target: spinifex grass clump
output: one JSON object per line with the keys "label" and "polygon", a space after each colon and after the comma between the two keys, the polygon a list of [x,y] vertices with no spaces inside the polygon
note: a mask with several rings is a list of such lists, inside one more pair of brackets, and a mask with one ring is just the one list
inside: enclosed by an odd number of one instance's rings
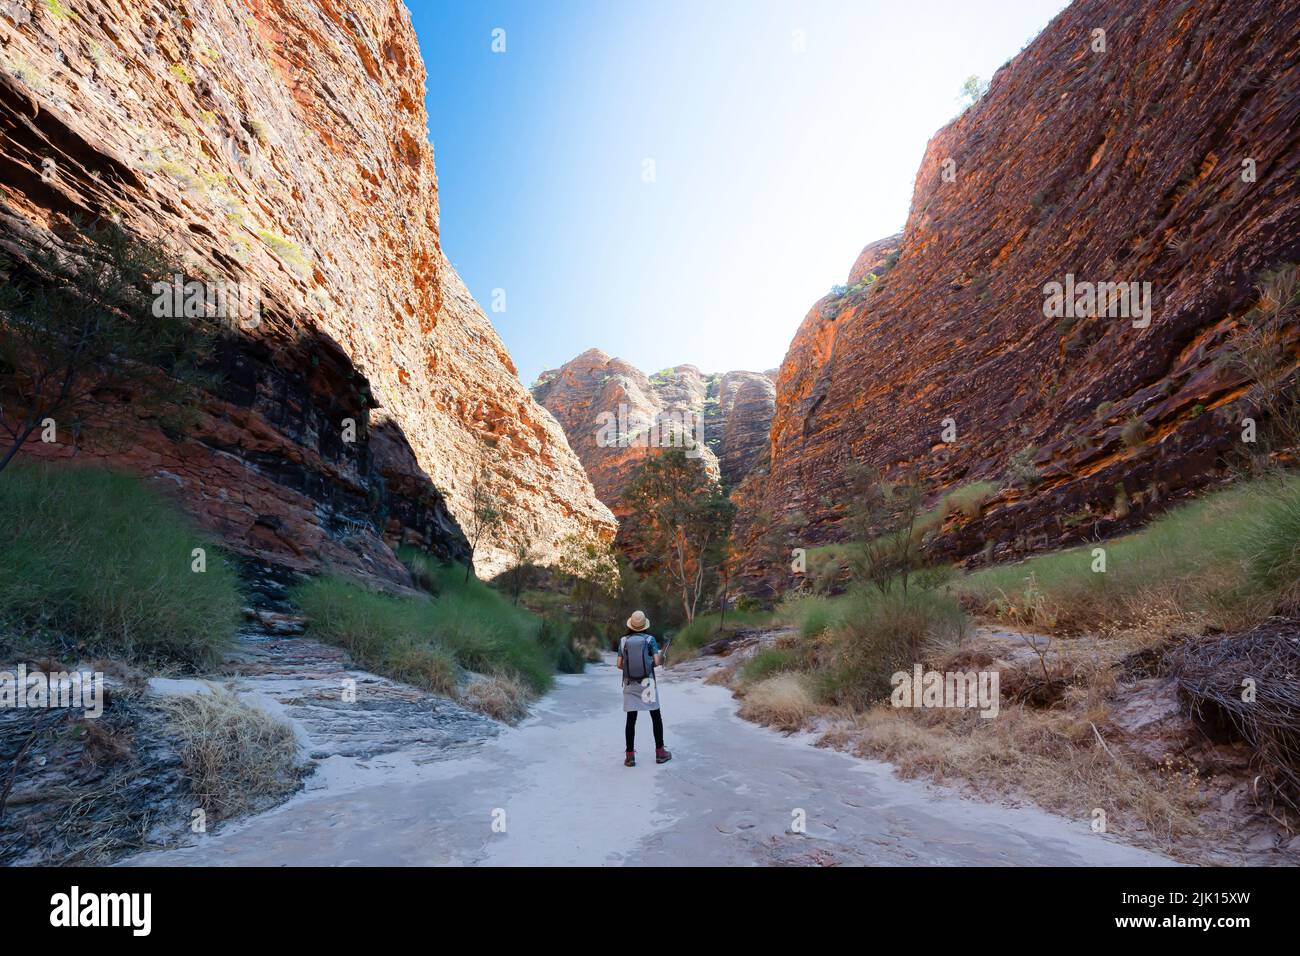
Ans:
{"label": "spinifex grass clump", "polygon": [[[58,636],[68,654],[82,651],[144,661],[172,661],[200,668],[215,664],[238,624],[241,606],[236,572],[208,537],[196,529],[177,508],[130,475],[96,468],[14,463],[0,475],[0,617],[23,628],[40,629]],[[202,571],[196,570],[195,548],[203,548]]]}
{"label": "spinifex grass clump", "polygon": [[966,518],[978,517],[984,504],[997,493],[998,488],[995,483],[988,481],[980,481],[959,487],[945,495],[940,505],[941,513],[943,517],[958,511]]}
{"label": "spinifex grass clump", "polygon": [[296,588],[293,597],[309,619],[310,634],[346,649],[366,666],[396,678],[445,693],[455,690],[458,666],[476,672],[518,679],[534,693],[548,689],[555,670],[576,671],[582,666],[561,623],[544,619],[523,608],[514,606],[485,583],[472,578],[467,582],[460,567],[433,564],[422,567],[421,578],[436,597],[400,597],[380,594],[338,577],[319,577]]}
{"label": "spinifex grass clump", "polygon": [[371,591],[361,586],[337,577],[320,577],[294,588],[292,597],[309,619],[309,635],[346,649],[359,663],[379,673],[442,693],[450,692],[456,685],[457,670],[454,655],[434,642],[430,622],[430,602],[413,598],[401,598]]}

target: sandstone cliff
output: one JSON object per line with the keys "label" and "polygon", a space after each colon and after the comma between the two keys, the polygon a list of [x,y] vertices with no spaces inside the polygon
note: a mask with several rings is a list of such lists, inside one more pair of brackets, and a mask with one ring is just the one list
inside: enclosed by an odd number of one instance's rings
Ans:
{"label": "sandstone cliff", "polygon": [[[551,416],[534,403],[491,324],[450,267],[439,243],[437,186],[423,100],[425,73],[407,11],[397,0],[239,0],[232,2],[89,0],[58,5],[32,0],[0,0],[0,238],[12,255],[59,234],[71,217],[109,217],[184,254],[193,274],[255,285],[262,295],[263,317],[222,360],[228,384],[214,391],[194,435],[177,441],[143,421],[126,451],[87,448],[82,455],[122,461],[175,487],[186,506],[235,546],[309,568],[330,563],[401,577],[379,535],[420,538],[449,554],[464,552],[455,521],[463,522],[476,463],[486,460],[507,515],[502,537],[477,555],[480,574],[501,568],[510,542],[526,538],[549,557],[558,538],[575,530],[611,535],[615,527]],[[340,443],[338,420],[350,411],[364,424],[358,444]],[[71,454],[71,449],[42,447],[33,453]]]}
{"label": "sandstone cliff", "polygon": [[[685,424],[695,437],[704,440],[699,454],[708,470],[730,488],[741,481],[765,452],[776,391],[768,374],[743,371],[705,374],[693,365],[680,365],[648,376],[622,359],[612,358],[598,349],[590,349],[556,370],[544,372],[533,390],[534,397],[557,418],[586,469],[600,499],[617,513],[622,492],[642,458],[658,449],[636,428],[657,420]],[[613,443],[603,426],[612,421],[618,424],[627,420],[628,444]]]}
{"label": "sandstone cliff", "polygon": [[[1002,489],[977,517],[951,516],[934,547],[955,557],[982,551],[995,557],[1115,532],[1219,474],[1223,456],[1240,440],[1245,381],[1222,360],[1265,271],[1300,257],[1300,98],[1300,12],[1257,0],[1212,0],[1188,5],[1135,0],[1077,0],[994,76],[989,93],[932,138],[917,176],[910,216],[901,238],[867,246],[849,278],[850,289],[817,302],[801,327],[779,372],[768,468],[751,476],[742,492],[741,540],[754,543],[758,513],[804,512],[808,545],[835,538],[845,505],[843,467],[854,458],[888,469],[913,468],[938,491],[985,479]],[[1151,322],[1144,328],[1123,317],[1050,318],[1044,311],[1046,284],[1067,281],[1067,274],[1081,281],[1151,283]],[[1034,480],[1011,488],[1004,475],[1016,454]],[[868,271],[881,275],[877,283],[859,286]]]}

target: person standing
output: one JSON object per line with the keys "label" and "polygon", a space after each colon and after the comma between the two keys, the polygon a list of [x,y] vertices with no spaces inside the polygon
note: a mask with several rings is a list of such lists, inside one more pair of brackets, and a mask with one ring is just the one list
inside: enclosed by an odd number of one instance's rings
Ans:
{"label": "person standing", "polygon": [[655,668],[662,665],[662,653],[656,639],[648,633],[649,622],[643,611],[637,610],[626,621],[628,633],[620,639],[616,664],[621,671],[624,709],[626,713],[625,732],[625,767],[635,767],[635,730],[638,712],[650,711],[656,748],[656,763],[662,764],[671,759],[673,754],[664,747],[664,736]]}

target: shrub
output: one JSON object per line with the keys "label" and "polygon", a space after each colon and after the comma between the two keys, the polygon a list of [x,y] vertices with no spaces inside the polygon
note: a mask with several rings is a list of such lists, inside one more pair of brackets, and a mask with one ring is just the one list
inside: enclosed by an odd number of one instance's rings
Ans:
{"label": "shrub", "polygon": [[852,543],[817,546],[806,551],[806,579],[813,592],[817,594],[829,594],[842,588],[845,577],[861,560],[861,549]]}
{"label": "shrub", "polygon": [[919,544],[927,531],[939,522],[939,512],[922,513],[921,506],[926,491],[914,473],[905,473],[897,480],[886,480],[879,470],[869,464],[853,462],[845,467],[849,503],[846,522],[856,546],[855,575],[859,581],[871,584],[883,592],[889,591],[897,581],[906,592],[910,573],[922,565]]}
{"label": "shrub", "polygon": [[785,646],[777,645],[762,648],[745,661],[738,672],[742,683],[756,683],[781,673],[805,669],[812,664],[806,641]]}
{"label": "shrub", "polygon": [[563,673],[582,673],[585,668],[585,655],[575,646],[568,619],[553,616],[543,616],[537,640],[540,647],[552,657],[556,671]]}
{"label": "shrub", "polygon": [[340,578],[321,577],[300,585],[293,590],[292,597],[309,618],[308,632],[314,637],[343,648],[361,664],[379,673],[441,693],[452,693],[457,683],[456,661],[451,652],[431,641],[430,602],[376,593]]}
{"label": "shrub", "polygon": [[1234,371],[1245,375],[1252,385],[1246,399],[1248,404],[1262,412],[1265,422],[1262,437],[1265,448],[1286,448],[1300,446],[1300,383],[1296,377],[1294,347],[1297,323],[1300,319],[1300,266],[1284,263],[1260,275],[1259,296],[1256,304],[1243,318],[1229,340],[1229,351],[1224,363]]}
{"label": "shrub", "polygon": [[437,594],[435,582],[437,578],[436,569],[439,564],[430,554],[410,545],[401,545],[396,550],[396,555],[411,574],[414,582],[418,588],[432,594]]}
{"label": "shrub", "polygon": [[1277,605],[1295,607],[1300,601],[1300,480],[1293,479],[1288,483],[1279,483],[1264,495],[1259,510],[1246,534],[1246,545],[1251,583],[1257,588],[1278,595]]}
{"label": "shrub", "polygon": [[829,655],[818,669],[818,695],[827,703],[847,705],[860,709],[888,696],[891,690],[890,676],[900,670],[910,670],[913,663],[921,660],[927,643],[946,642],[962,637],[966,624],[965,615],[955,598],[935,592],[915,591],[892,593],[863,592],[849,597],[838,627],[833,632]]}
{"label": "shrub", "polygon": [[529,696],[528,687],[512,677],[489,676],[474,679],[465,689],[462,700],[472,708],[497,720],[513,724],[527,715]]}
{"label": "shrub", "polygon": [[1007,480],[1014,486],[1027,488],[1037,484],[1041,479],[1041,474],[1035,463],[1038,450],[1035,446],[1028,446],[1013,454],[1008,460],[1006,471]]}
{"label": "shrub", "polygon": [[763,626],[771,620],[772,615],[762,611],[751,611],[729,610],[726,615],[725,628],[721,622],[721,614],[715,613],[697,616],[694,621],[688,624],[671,636],[670,647],[676,660],[694,652],[704,645],[723,636],[742,630]]}
{"label": "shrub", "polygon": [[[200,668],[215,664],[239,624],[241,605],[236,570],[208,536],[198,531],[179,510],[132,476],[99,468],[26,464],[20,460],[0,474],[0,616],[20,625],[51,628],[76,640],[91,652],[143,661],[173,661]],[[192,571],[194,548],[205,548],[206,571]]]}

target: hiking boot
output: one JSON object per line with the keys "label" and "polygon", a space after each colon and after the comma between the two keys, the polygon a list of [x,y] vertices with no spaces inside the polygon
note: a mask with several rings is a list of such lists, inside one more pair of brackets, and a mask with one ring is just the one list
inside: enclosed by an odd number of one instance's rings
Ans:
{"label": "hiking boot", "polygon": [[634,751],[627,751],[625,754],[624,766],[629,767],[634,767],[636,763]]}
{"label": "hiking boot", "polygon": [[666,762],[672,759],[672,753],[664,748],[661,747],[656,749],[656,763],[661,764]]}

